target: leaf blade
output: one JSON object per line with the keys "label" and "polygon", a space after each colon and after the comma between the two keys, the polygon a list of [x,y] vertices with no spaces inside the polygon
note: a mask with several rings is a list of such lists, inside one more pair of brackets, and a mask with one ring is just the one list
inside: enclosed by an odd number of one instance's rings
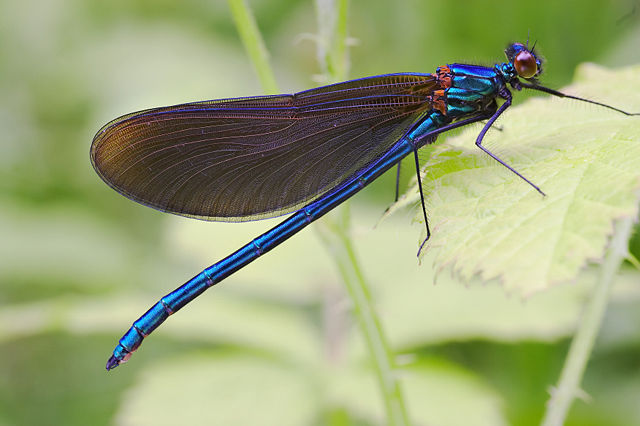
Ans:
{"label": "leaf blade", "polygon": [[[613,221],[625,217],[637,217],[640,186],[640,117],[629,117],[587,104],[549,97],[532,99],[507,111],[500,123],[504,131],[489,131],[483,144],[542,188],[548,197],[541,197],[517,177],[476,148],[473,143],[480,128],[470,128],[436,148],[424,167],[423,186],[427,195],[427,208],[434,231],[428,246],[437,253],[435,262],[439,270],[450,269],[465,282],[478,275],[484,281],[499,279],[506,291],[529,295],[563,282],[571,281],[587,263],[600,260],[612,231]],[[577,84],[565,89],[566,93],[597,100],[634,111],[640,110],[640,105],[633,95],[640,90],[640,67],[611,71],[592,65],[582,65],[577,76]],[[400,205],[416,203],[415,185]],[[416,217],[420,221],[421,211],[417,210]]]}

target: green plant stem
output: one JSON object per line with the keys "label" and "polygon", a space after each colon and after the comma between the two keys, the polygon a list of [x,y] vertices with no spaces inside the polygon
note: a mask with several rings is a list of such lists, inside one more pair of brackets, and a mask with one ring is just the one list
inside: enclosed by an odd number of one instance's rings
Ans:
{"label": "green plant stem", "polygon": [[[316,228],[320,237],[337,266],[354,308],[354,312],[373,364],[385,407],[386,424],[392,426],[408,425],[409,421],[400,384],[397,379],[397,371],[394,364],[393,355],[372,304],[368,285],[364,278],[349,236],[349,206],[347,202],[325,217]],[[327,82],[344,81],[349,73],[349,56],[347,48],[347,22],[349,6],[349,0],[316,0],[316,13],[318,17],[317,53],[318,61]]]}
{"label": "green plant stem", "polygon": [[614,277],[627,253],[627,246],[632,230],[632,221],[629,217],[616,223],[614,234],[606,254],[592,298],[586,307],[584,314],[570,347],[557,387],[552,392],[542,424],[544,426],[558,426],[563,425],[573,400],[580,391],[579,387],[583,375],[599,329],[603,319],[609,297],[611,287]]}
{"label": "green plant stem", "polygon": [[[380,323],[373,309],[367,286],[357,261],[354,249],[348,237],[349,219],[349,210],[347,205],[342,205],[338,213],[330,214],[325,220],[320,222],[320,237],[332,254],[355,308],[355,314],[371,355],[386,409],[387,424],[391,426],[409,425],[402,394],[396,375],[392,355],[381,328]],[[318,58],[325,76],[333,81],[345,79],[348,72],[348,54],[346,46],[348,0],[337,0],[338,6],[331,0],[317,0],[316,4],[319,18]],[[269,63],[267,52],[252,14],[244,0],[229,0],[229,5],[233,13],[235,22],[249,56],[259,76],[265,92],[270,93],[278,92]],[[335,221],[330,220],[337,214],[341,214],[341,220]],[[323,227],[327,232],[322,232]]]}
{"label": "green plant stem", "polygon": [[330,83],[346,80],[349,70],[349,65],[347,43],[348,4],[348,0],[315,0],[318,29],[318,34],[316,39],[317,45],[317,59],[323,73],[326,81]]}
{"label": "green plant stem", "polygon": [[350,66],[347,45],[347,40],[348,36],[347,32],[348,0],[337,0],[338,4],[337,8],[338,12],[335,29],[335,34],[332,48],[330,52],[330,65],[329,72],[333,74],[338,81],[346,80]]}
{"label": "green plant stem", "polygon": [[410,425],[392,354],[383,332],[380,323],[373,307],[369,291],[356,257],[354,249],[347,233],[349,228],[349,209],[344,206],[338,212],[334,212],[326,217],[319,225],[320,230],[319,234],[328,251],[332,256],[349,293],[354,309],[354,316],[356,317],[370,353],[385,405],[386,415],[386,424],[392,426]]}
{"label": "green plant stem", "polygon": [[[350,218],[348,201],[325,217],[316,228],[320,237],[337,266],[354,307],[354,314],[366,343],[374,368],[385,406],[386,424],[392,426],[401,426],[409,424],[407,413],[392,354],[373,306],[367,285],[356,257],[355,251],[348,234]],[[349,66],[347,44],[348,0],[316,0],[316,11],[318,19],[317,58],[326,81],[331,82],[341,81],[347,78]]]}
{"label": "green plant stem", "polygon": [[242,40],[244,46],[252,62],[260,81],[264,91],[267,94],[274,94],[279,92],[277,86],[272,70],[269,64],[269,55],[254,17],[249,7],[244,0],[228,0],[229,7],[231,11],[238,31]]}

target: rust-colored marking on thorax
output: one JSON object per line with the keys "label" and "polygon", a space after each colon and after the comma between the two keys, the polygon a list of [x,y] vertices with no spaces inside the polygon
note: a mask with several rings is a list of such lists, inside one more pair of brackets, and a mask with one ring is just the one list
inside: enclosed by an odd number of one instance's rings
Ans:
{"label": "rust-colored marking on thorax", "polygon": [[445,65],[445,66],[438,67],[436,77],[438,83],[441,89],[449,89],[452,85],[451,71],[449,67]]}
{"label": "rust-colored marking on thorax", "polygon": [[446,115],[447,109],[446,96],[444,90],[435,90],[430,98],[431,105],[433,109],[440,111],[444,115]]}
{"label": "rust-colored marking on thorax", "polygon": [[445,91],[452,86],[452,82],[451,71],[449,67],[445,65],[445,66],[438,67],[437,72],[432,74],[436,80],[439,90],[434,90],[428,98],[432,108],[440,112],[445,116],[447,112],[447,100]]}

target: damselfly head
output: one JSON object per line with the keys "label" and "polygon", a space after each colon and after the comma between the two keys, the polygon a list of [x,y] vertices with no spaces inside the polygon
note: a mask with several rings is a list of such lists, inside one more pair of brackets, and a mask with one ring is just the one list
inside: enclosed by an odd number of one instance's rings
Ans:
{"label": "damselfly head", "polygon": [[542,71],[542,60],[536,56],[533,48],[530,50],[524,45],[520,43],[513,43],[504,51],[509,61],[514,67],[519,77],[529,80],[538,76]]}

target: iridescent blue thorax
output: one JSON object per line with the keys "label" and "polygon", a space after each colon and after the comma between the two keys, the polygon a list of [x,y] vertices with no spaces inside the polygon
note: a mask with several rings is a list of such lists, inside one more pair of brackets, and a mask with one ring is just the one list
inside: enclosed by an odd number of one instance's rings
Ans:
{"label": "iridescent blue thorax", "polygon": [[451,121],[479,113],[484,113],[488,111],[494,111],[497,105],[496,100],[501,91],[505,89],[505,80],[502,74],[495,69],[481,66],[462,64],[453,64],[438,68],[437,73],[440,82],[450,87],[444,88],[444,98],[446,105],[445,114]]}

